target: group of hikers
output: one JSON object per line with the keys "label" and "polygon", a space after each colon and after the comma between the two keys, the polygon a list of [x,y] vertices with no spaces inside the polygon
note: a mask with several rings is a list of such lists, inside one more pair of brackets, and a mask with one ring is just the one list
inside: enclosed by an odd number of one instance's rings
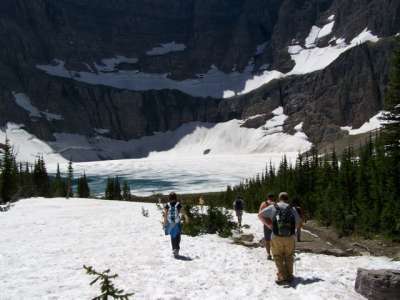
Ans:
{"label": "group of hikers", "polygon": [[[304,219],[302,210],[298,204],[298,199],[294,199],[290,205],[289,201],[289,197],[287,192],[281,192],[275,201],[275,194],[268,194],[267,199],[260,204],[258,217],[264,228],[264,237],[268,260],[274,260],[277,268],[277,278],[275,281],[278,285],[291,283],[294,279],[293,274],[295,247],[296,240],[300,242],[302,224]],[[179,257],[180,244],[181,238],[181,212],[182,206],[178,201],[176,193],[169,193],[168,202],[163,209],[163,224],[166,235],[170,235],[172,248],[174,257]],[[238,222],[238,227],[242,228],[242,219],[244,208],[244,201],[242,197],[238,196],[233,203],[233,208],[236,214]]]}

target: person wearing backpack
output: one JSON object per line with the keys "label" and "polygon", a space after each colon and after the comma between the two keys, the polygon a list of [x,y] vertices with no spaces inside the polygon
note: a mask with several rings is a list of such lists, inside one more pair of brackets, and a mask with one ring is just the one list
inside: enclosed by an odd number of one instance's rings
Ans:
{"label": "person wearing backpack", "polygon": [[244,201],[242,197],[240,196],[238,196],[233,203],[233,207],[235,211],[238,221],[238,225],[240,229],[242,222],[242,218],[244,206]]}
{"label": "person wearing backpack", "polygon": [[181,220],[180,213],[182,208],[181,204],[177,200],[177,196],[175,192],[170,192],[168,199],[169,203],[165,205],[163,213],[164,219],[164,227],[166,235],[170,235],[173,254],[175,258],[179,256],[181,237]]}
{"label": "person wearing backpack", "polygon": [[[272,231],[268,226],[264,225],[263,224],[264,237],[265,245],[267,253],[267,258],[268,260],[272,260],[271,251],[271,241]],[[270,193],[269,195],[268,193],[267,199],[261,203],[259,210],[259,213],[271,205],[274,205],[275,201],[274,198],[274,194]]]}
{"label": "person wearing backpack", "polygon": [[288,204],[288,195],[285,191],[279,194],[279,202],[273,205],[271,205],[261,211],[258,216],[261,222],[272,229],[271,246],[271,251],[278,271],[277,276],[276,283],[280,285],[292,282],[294,278],[293,275],[294,253],[295,249],[295,238],[296,228],[300,227],[301,220],[295,208]]}

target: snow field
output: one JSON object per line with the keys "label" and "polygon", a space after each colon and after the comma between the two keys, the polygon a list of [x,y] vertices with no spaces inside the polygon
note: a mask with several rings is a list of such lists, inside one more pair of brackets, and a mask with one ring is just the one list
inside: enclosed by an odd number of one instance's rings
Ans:
{"label": "snow field", "polygon": [[[231,244],[229,239],[222,239],[215,235],[206,235],[198,237],[182,236],[181,254],[192,259],[188,261],[176,260],[171,257],[169,237],[164,235],[160,225],[161,215],[154,204],[146,204],[84,199],[47,199],[38,198],[19,201],[9,212],[0,215],[0,226],[2,230],[0,261],[0,300],[17,299],[89,299],[97,295],[98,287],[90,287],[89,283],[93,278],[85,274],[82,265],[91,265],[100,271],[108,268],[121,276],[115,280],[116,286],[135,293],[134,299],[328,299],[364,299],[353,288],[357,267],[376,268],[400,268],[400,262],[391,262],[386,258],[361,257],[339,258],[321,255],[300,254],[296,263],[296,275],[302,278],[295,289],[278,287],[273,281],[275,277],[275,267],[273,262],[267,261],[264,249],[251,249]],[[262,236],[262,228],[254,214],[244,214],[244,224],[249,224],[258,238]],[[149,219],[142,216],[141,207],[148,209],[150,213]]]}

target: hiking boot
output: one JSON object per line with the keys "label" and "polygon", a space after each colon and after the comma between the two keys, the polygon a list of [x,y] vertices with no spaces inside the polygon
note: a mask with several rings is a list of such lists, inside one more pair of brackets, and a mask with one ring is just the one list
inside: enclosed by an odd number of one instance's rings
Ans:
{"label": "hiking boot", "polygon": [[175,258],[179,256],[179,250],[178,249],[174,249],[173,251],[173,255]]}
{"label": "hiking boot", "polygon": [[294,276],[293,275],[289,275],[287,279],[286,278],[287,283],[292,283],[294,280]]}
{"label": "hiking boot", "polygon": [[275,283],[278,285],[284,285],[288,282],[284,279],[279,279],[279,278],[275,280]]}

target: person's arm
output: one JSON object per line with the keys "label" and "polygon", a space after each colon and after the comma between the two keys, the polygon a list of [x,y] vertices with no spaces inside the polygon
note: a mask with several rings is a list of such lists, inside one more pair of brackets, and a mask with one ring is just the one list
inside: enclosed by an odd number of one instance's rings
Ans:
{"label": "person's arm", "polygon": [[264,209],[267,207],[265,202],[262,202],[259,208],[259,213]]}
{"label": "person's arm", "polygon": [[262,223],[264,225],[271,229],[272,227],[272,222],[271,213],[272,213],[271,209],[267,207],[268,208],[266,208],[259,212],[258,217],[259,219]]}
{"label": "person's arm", "polygon": [[166,226],[168,222],[167,223],[167,219],[168,209],[165,207],[163,211],[163,225]]}
{"label": "person's arm", "polygon": [[302,225],[302,220],[299,215],[296,209],[294,208],[293,208],[295,219],[296,225],[296,229],[300,229]]}

